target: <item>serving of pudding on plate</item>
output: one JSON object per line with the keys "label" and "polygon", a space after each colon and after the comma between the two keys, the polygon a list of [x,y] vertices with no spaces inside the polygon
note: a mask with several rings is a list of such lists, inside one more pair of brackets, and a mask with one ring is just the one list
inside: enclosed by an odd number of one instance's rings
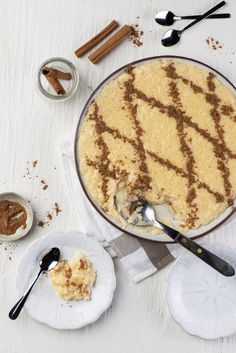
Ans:
{"label": "serving of pudding on plate", "polygon": [[130,201],[131,209],[137,200],[141,198],[154,205],[166,204],[177,221],[179,228],[184,230],[195,229],[214,220],[232,204],[235,197],[236,188],[236,99],[232,90],[218,79],[215,74],[195,65],[170,59],[148,61],[135,67],[130,66],[117,77],[106,84],[91,103],[81,126],[77,143],[78,164],[84,185],[90,197],[102,211],[121,224],[125,224],[117,209],[114,201],[117,193],[123,192]]}
{"label": "serving of pudding on plate", "polygon": [[81,251],[77,251],[73,257],[70,263],[66,260],[61,260],[58,264],[50,273],[51,279],[51,283],[53,287],[56,291],[61,299],[68,300],[86,300],[90,299],[91,295],[91,290],[96,278],[96,272],[91,263]]}

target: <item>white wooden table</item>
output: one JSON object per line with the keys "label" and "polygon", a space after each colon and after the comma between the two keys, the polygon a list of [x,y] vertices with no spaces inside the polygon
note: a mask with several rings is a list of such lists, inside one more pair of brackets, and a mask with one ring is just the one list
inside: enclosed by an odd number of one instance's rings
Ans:
{"label": "white wooden table", "polygon": [[[236,79],[235,43],[236,21],[236,2],[232,0],[223,10],[233,13],[231,20],[207,20],[185,34],[180,44],[172,48],[165,48],[160,45],[161,35],[166,29],[155,24],[154,17],[157,10],[171,9],[178,14],[198,13],[214,5],[217,1],[203,0],[194,1],[184,0],[115,0],[42,0],[38,1],[16,0],[1,0],[0,5],[0,134],[0,192],[16,191],[30,200],[37,217],[45,219],[46,214],[57,201],[63,211],[43,228],[35,227],[31,235],[15,244],[0,244],[0,353],[36,353],[47,352],[132,353],[150,352],[169,353],[175,352],[208,353],[235,352],[236,337],[217,341],[205,341],[188,335],[171,319],[165,300],[166,280],[170,267],[137,285],[130,281],[127,274],[118,261],[115,261],[118,283],[112,308],[95,324],[79,331],[57,331],[35,322],[24,311],[16,322],[11,322],[8,318],[8,311],[17,298],[15,283],[18,262],[26,247],[35,239],[47,232],[58,230],[79,230],[83,222],[71,208],[71,201],[68,196],[62,165],[60,151],[60,142],[65,139],[73,139],[80,112],[91,91],[89,86],[96,87],[102,79],[119,67],[131,61],[148,56],[168,54],[184,55],[201,60],[219,70],[235,83]],[[80,72],[80,88],[78,94],[70,101],[60,104],[56,104],[43,100],[36,86],[36,74],[41,61],[54,56],[62,56],[72,61]],[[86,58],[77,59],[72,52],[95,33],[109,23],[114,18],[122,24],[132,24],[139,23],[140,29],[144,31],[143,41],[144,45],[138,48],[127,41],[96,66],[90,63]],[[205,241],[225,243],[236,247],[235,235],[225,233],[218,239],[213,235]],[[209,35],[223,43],[223,49],[218,51],[210,50],[205,41]],[[42,190],[41,178],[49,184],[47,191]],[[38,160],[38,165],[32,169],[32,160]],[[30,166],[30,172],[27,176],[27,160]],[[180,22],[175,25],[180,28],[185,22]]]}

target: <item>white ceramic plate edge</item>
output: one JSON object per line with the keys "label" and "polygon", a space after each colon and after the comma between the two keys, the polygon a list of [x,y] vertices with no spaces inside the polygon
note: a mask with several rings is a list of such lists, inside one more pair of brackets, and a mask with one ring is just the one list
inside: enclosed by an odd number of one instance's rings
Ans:
{"label": "white ceramic plate edge", "polygon": [[[112,285],[110,289],[110,294],[107,300],[107,304],[100,311],[84,324],[79,325],[77,324],[73,325],[73,324],[69,327],[55,324],[51,325],[46,321],[48,320],[38,319],[27,307],[23,310],[26,310],[27,314],[37,321],[50,327],[61,330],[68,329],[72,330],[73,329],[79,329],[83,327],[93,323],[98,320],[103,313],[110,307],[113,299],[113,295],[116,288],[116,278],[114,269],[114,265],[112,259],[108,253],[103,249],[104,255],[110,263],[112,270]],[[86,240],[90,241],[98,245],[102,248],[102,247],[99,243],[85,235],[77,231],[72,231],[68,232],[56,232],[50,233],[33,241],[26,249],[20,260],[18,268],[16,283],[17,290],[19,295],[23,295],[21,291],[19,291],[20,274],[22,266],[23,266],[22,261],[29,251],[37,247],[38,244],[45,240],[49,237],[56,235],[54,234],[67,236],[70,234],[74,235],[75,234],[81,237],[86,238]],[[37,270],[36,268],[35,274],[37,274]]]}
{"label": "white ceramic plate edge", "polygon": [[[236,334],[236,327],[228,330],[227,334],[220,334],[215,331],[215,333],[211,332],[210,335],[207,330],[198,334],[191,325],[186,324],[183,318],[181,318],[175,308],[175,305],[173,301],[172,294],[173,290],[172,285],[172,281],[174,282],[176,279],[177,271],[181,271],[178,269],[179,263],[181,263],[183,258],[187,255],[189,255],[187,252],[178,258],[175,263],[170,272],[167,280],[167,284],[166,297],[167,303],[171,316],[176,323],[182,327],[185,332],[193,336],[198,337],[202,339],[209,340],[214,340],[222,338],[229,337]],[[235,249],[232,249],[227,246],[220,244],[205,244],[204,246],[208,249],[214,253],[219,248],[227,253],[230,251],[236,253]]]}

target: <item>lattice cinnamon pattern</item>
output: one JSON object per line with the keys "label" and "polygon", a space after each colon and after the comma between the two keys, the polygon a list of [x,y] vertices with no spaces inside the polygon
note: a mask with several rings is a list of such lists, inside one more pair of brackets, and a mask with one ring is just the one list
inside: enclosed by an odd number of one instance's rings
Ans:
{"label": "lattice cinnamon pattern", "polygon": [[[109,149],[104,140],[102,134],[106,132],[125,143],[130,144],[138,157],[140,174],[137,178],[136,182],[133,186],[133,191],[138,190],[144,192],[151,188],[151,182],[146,161],[148,155],[156,162],[174,171],[178,175],[186,179],[187,182],[188,192],[186,201],[189,207],[189,212],[188,217],[185,221],[185,225],[189,228],[193,228],[198,217],[197,212],[196,195],[197,189],[202,188],[206,190],[209,194],[213,195],[217,203],[227,201],[229,205],[232,204],[232,186],[229,179],[230,173],[227,164],[229,159],[236,159],[236,154],[232,152],[225,142],[224,137],[224,130],[221,124],[221,114],[224,114],[234,121],[236,121],[236,116],[232,107],[223,103],[220,98],[216,95],[215,90],[214,75],[210,72],[207,78],[208,92],[190,80],[177,74],[174,64],[170,63],[164,68],[166,75],[170,80],[169,85],[169,93],[172,98],[172,104],[165,104],[156,98],[148,96],[142,91],[134,87],[135,75],[133,68],[131,67],[126,70],[129,77],[123,84],[125,107],[129,115],[136,133],[135,138],[130,138],[122,134],[118,128],[112,128],[107,125],[99,111],[96,99],[93,103],[94,111],[88,116],[94,123],[97,138],[96,143],[100,151],[101,158],[97,158],[93,160],[86,158],[88,165],[97,168],[102,178],[102,189],[105,203],[108,199],[108,186],[109,178],[118,179],[123,175],[128,174],[125,169],[121,169],[113,165],[109,159]],[[157,109],[161,113],[167,115],[169,119],[175,119],[181,151],[186,161],[186,169],[181,168],[174,164],[169,160],[158,155],[144,148],[142,138],[144,131],[140,124],[137,115],[137,103],[134,102],[134,98],[141,100],[147,104],[153,109]],[[212,144],[214,153],[217,159],[217,167],[221,174],[224,184],[225,195],[213,190],[208,184],[200,180],[194,169],[195,167],[195,162],[191,146],[187,140],[185,131],[187,127],[191,127],[205,139]],[[208,131],[203,129],[184,111],[177,84],[179,80],[189,87],[196,94],[203,95],[210,108],[209,113],[213,120],[217,134],[217,138],[211,135]]]}

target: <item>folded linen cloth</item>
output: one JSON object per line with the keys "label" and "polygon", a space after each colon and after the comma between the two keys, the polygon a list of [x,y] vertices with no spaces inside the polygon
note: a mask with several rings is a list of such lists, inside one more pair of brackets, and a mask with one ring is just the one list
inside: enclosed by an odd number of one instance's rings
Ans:
{"label": "folded linen cloth", "polygon": [[111,225],[96,211],[87,199],[81,186],[77,174],[74,159],[73,146],[67,141],[62,142],[62,157],[69,194],[75,209],[79,216],[81,231],[100,242],[110,252],[111,256],[117,256],[128,271],[133,281],[137,283],[155,273],[166,266],[176,258],[180,253],[184,251],[183,248],[175,244],[164,244],[151,242],[147,240],[134,238],[122,232]]}

